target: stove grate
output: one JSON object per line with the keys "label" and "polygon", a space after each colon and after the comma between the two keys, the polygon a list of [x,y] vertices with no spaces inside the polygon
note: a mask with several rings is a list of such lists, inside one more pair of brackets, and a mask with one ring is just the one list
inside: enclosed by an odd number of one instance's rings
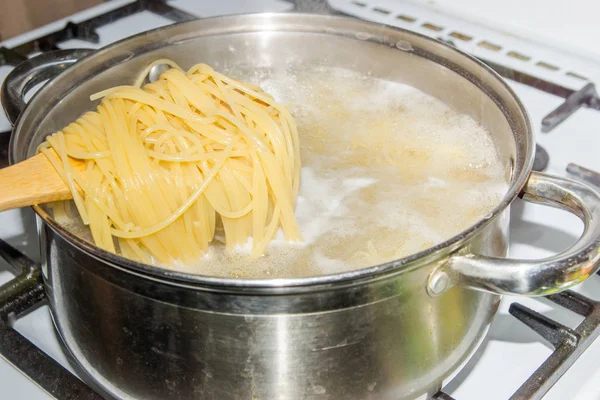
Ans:
{"label": "stove grate", "polygon": [[61,365],[12,328],[15,320],[45,303],[45,296],[40,268],[22,253],[12,247],[4,240],[0,240],[0,256],[7,261],[12,270],[18,276],[0,287],[0,355],[7,361],[23,373],[49,394],[57,399],[68,399],[99,400],[103,398]]}
{"label": "stove grate", "polygon": [[[0,239],[0,256],[9,263],[17,277],[0,287],[0,355],[52,396],[59,399],[101,399],[102,397],[14,329],[13,324],[15,320],[47,302],[44,292],[41,271],[29,258]],[[554,351],[514,394],[510,400],[536,400],[541,398],[558,380],[600,333],[600,303],[570,291],[547,297],[553,302],[585,317],[584,321],[575,329],[568,328],[518,303],[511,304],[509,312],[553,345]],[[0,47],[0,66],[15,66],[35,53],[59,49],[62,42],[73,39],[77,39],[94,44],[99,42],[98,28],[128,16],[144,11],[148,11],[177,22],[195,19],[195,16],[172,6],[164,0],[138,0],[80,23],[68,22],[62,29],[12,48]],[[548,132],[582,106],[600,109],[600,99],[591,83],[576,91],[506,67],[488,60],[483,60],[504,77],[565,99],[564,103],[546,117],[542,123],[542,129]],[[327,5],[323,0],[291,0],[297,11],[342,14]],[[600,182],[600,175],[571,164],[569,172],[593,183],[594,179]],[[0,168],[7,166],[6,153],[10,132],[0,133]],[[455,400],[441,390],[432,397],[437,400]],[[547,153],[543,164],[547,166]]]}
{"label": "stove grate", "polygon": [[[575,292],[569,290],[545,297],[556,304],[580,315],[586,318],[574,329],[565,326],[533,310],[518,303],[512,303],[509,308],[509,313],[529,327],[553,346],[554,351],[542,364],[508,400],[540,400],[600,334],[600,303]],[[455,400],[450,396],[440,391],[433,398],[437,400]]]}
{"label": "stove grate", "polygon": [[188,21],[198,17],[172,6],[165,0],[137,0],[128,4],[82,22],[76,23],[70,21],[61,29],[12,48],[0,47],[0,66],[7,65],[15,66],[26,59],[32,54],[60,49],[60,43],[73,39],[77,39],[94,44],[100,42],[96,29],[131,15],[145,11],[151,12],[176,22]]}

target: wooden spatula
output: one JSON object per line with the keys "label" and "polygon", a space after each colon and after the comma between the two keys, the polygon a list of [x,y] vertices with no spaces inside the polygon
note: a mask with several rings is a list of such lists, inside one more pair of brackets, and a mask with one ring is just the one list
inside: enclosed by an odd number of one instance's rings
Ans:
{"label": "wooden spatula", "polygon": [[[70,190],[56,170],[44,154],[39,154],[35,156],[17,164],[0,170],[0,211],[29,206],[55,201],[73,199]],[[70,164],[76,169],[80,171],[84,170],[85,166],[85,162],[75,162]]]}

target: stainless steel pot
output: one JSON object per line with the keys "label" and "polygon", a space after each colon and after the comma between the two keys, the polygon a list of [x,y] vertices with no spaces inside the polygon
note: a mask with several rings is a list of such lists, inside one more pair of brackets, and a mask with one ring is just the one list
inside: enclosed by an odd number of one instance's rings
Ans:
{"label": "stainless steel pot", "polygon": [[[503,201],[484,219],[466,231],[437,246],[404,259],[366,269],[334,275],[298,279],[242,280],[182,274],[136,263],[101,250],[58,225],[42,207],[34,208],[39,215],[43,274],[56,328],[84,377],[108,396],[119,398],[161,399],[408,399],[434,393],[466,361],[482,339],[496,311],[501,294],[542,295],[562,290],[597,272],[600,246],[600,197],[594,190],[573,181],[531,172],[534,142],[526,111],[509,87],[485,65],[442,43],[408,32],[345,18],[309,15],[266,14],[214,18],[169,26],[122,41],[89,55],[83,50],[64,50],[39,56],[13,69],[2,90],[2,101],[9,117],[15,124],[10,150],[11,162],[19,162],[32,155],[44,136],[66,125],[90,107],[88,96],[103,88],[128,82],[151,60],[168,56],[185,67],[200,61],[219,67],[226,65],[274,66],[291,62],[318,63],[345,67],[413,85],[476,119],[491,131],[511,187]],[[566,209],[583,219],[585,230],[578,242],[561,254],[539,261],[506,259],[509,204],[520,194],[525,200]],[[58,71],[63,71],[44,86],[25,107],[23,96],[30,87]]]}

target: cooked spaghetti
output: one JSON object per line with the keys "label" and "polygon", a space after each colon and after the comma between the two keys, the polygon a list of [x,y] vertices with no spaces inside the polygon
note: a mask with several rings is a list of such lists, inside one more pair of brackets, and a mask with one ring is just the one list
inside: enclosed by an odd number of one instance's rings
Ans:
{"label": "cooked spaghetti", "polygon": [[[294,206],[300,183],[300,155],[296,125],[290,113],[259,87],[242,83],[216,72],[206,64],[198,64],[185,72],[170,60],[158,60],[145,69],[133,86],[114,87],[92,96],[92,100],[102,99],[96,110],[88,112],[63,129],[49,136],[39,149],[47,156],[68,185],[83,223],[89,226],[95,244],[104,249],[143,262],[167,264],[192,262],[206,253],[216,231],[222,228],[228,248],[246,244],[251,239],[253,256],[260,256],[280,226],[288,241],[302,240],[294,212]],[[162,63],[171,66],[154,82],[143,85],[151,68]],[[81,174],[69,164],[75,160],[86,162],[85,172]]]}

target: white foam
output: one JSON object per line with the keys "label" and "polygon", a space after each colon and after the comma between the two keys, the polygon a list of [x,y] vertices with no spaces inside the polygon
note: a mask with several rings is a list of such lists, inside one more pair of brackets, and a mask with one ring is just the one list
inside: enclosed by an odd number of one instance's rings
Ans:
{"label": "white foam", "polygon": [[[302,172],[301,188],[296,207],[296,217],[302,232],[304,243],[308,245],[315,243],[323,234],[331,230],[336,225],[332,222],[332,218],[338,218],[350,212],[343,205],[344,200],[350,197],[362,188],[372,185],[377,179],[366,177],[352,177],[348,178],[330,177],[325,174],[318,174],[310,167],[303,167]],[[277,239],[284,240],[280,233]]]}
{"label": "white foam", "polygon": [[248,238],[246,242],[242,245],[237,245],[231,250],[238,255],[247,256],[251,254],[252,253],[253,245],[253,240],[252,238]]}

